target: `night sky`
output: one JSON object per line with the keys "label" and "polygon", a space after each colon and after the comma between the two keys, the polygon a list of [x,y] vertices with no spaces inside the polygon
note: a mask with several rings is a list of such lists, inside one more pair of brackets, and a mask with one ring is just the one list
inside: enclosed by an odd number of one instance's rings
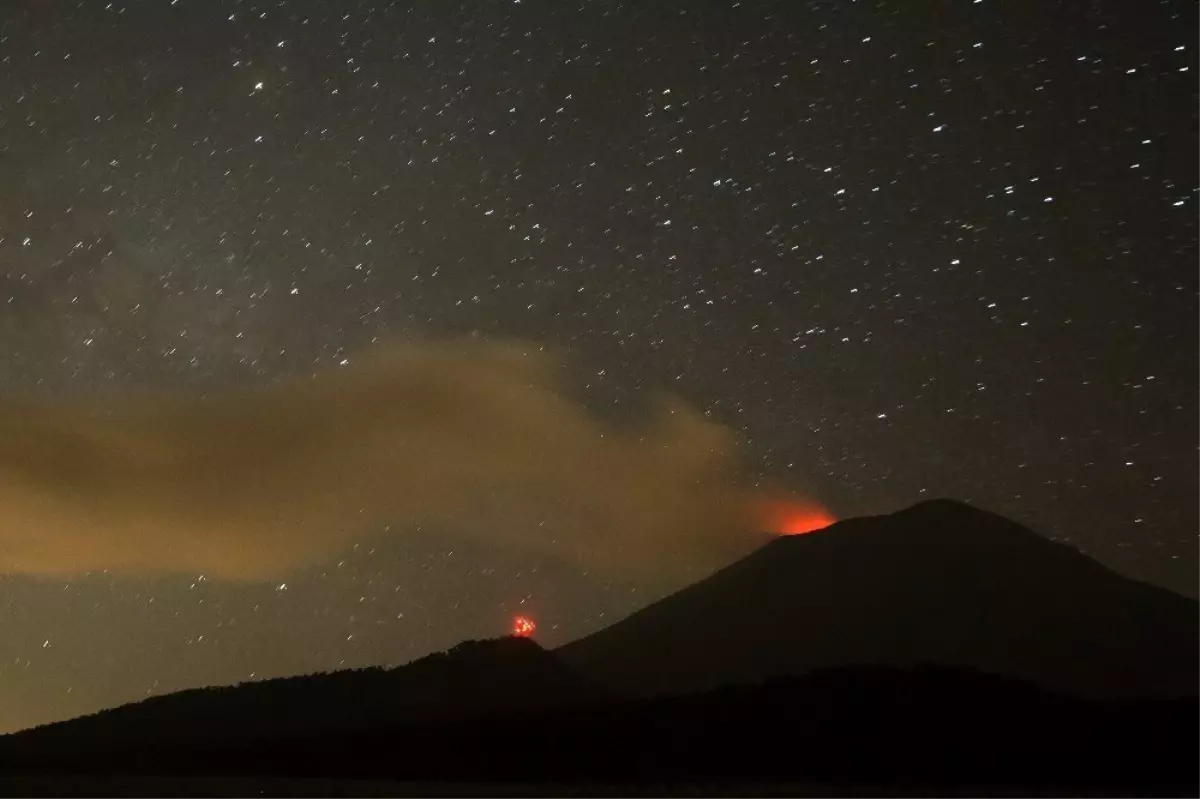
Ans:
{"label": "night sky", "polygon": [[505,634],[517,613],[538,621],[537,640],[553,646],[604,626],[761,541],[747,497],[772,497],[846,516],[887,512],[935,495],[965,499],[1071,543],[1122,572],[1194,595],[1197,569],[1197,12],[1191,0],[1152,2],[613,1],[9,0],[0,4],[0,730],[9,730],[179,688],[350,666],[400,663],[464,639]]}

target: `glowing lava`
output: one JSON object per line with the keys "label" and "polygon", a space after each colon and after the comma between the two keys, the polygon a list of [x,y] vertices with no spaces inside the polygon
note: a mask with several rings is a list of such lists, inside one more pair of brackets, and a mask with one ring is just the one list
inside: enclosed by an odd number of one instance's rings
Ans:
{"label": "glowing lava", "polygon": [[524,616],[518,616],[514,618],[512,634],[517,637],[530,637],[536,631],[536,623],[531,619]]}
{"label": "glowing lava", "polygon": [[764,516],[766,530],[781,535],[799,535],[825,528],[837,521],[836,517],[826,509],[814,502],[799,500],[769,502],[765,508]]}

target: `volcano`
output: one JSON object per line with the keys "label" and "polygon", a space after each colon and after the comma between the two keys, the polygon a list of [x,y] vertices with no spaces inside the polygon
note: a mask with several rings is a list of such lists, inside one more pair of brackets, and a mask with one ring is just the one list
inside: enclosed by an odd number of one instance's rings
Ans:
{"label": "volcano", "polygon": [[565,664],[613,689],[638,694],[677,693],[800,675],[828,667],[938,665],[964,667],[1025,680],[1050,688],[1098,698],[1194,696],[1200,669],[1197,602],[1116,573],[1068,545],[1056,543],[1006,518],[949,500],[933,500],[890,515],[850,519],[805,535],[782,537],[698,583],[660,601],[603,630],[556,650]]}

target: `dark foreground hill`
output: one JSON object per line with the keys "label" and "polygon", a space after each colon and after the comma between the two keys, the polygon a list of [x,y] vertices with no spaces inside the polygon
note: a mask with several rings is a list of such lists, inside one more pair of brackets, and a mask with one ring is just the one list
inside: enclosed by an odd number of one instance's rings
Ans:
{"label": "dark foreground hill", "polygon": [[892,515],[846,520],[816,533],[779,539],[703,581],[665,599],[604,630],[556,651],[568,665],[613,688],[641,694],[702,690],[724,684],[753,682],[830,667],[939,663],[1025,679],[1048,687],[1100,697],[1195,695],[1200,666],[1200,606],[1196,601],[1123,577],[1068,546],[1051,541],[1007,519],[952,501],[926,502]]}
{"label": "dark foreground hill", "polygon": [[[572,794],[935,795],[1196,795],[1196,701],[1100,702],[1049,692],[1024,683],[965,670],[925,667],[830,670],[795,680],[656,699],[589,701],[574,706],[486,712],[468,717],[373,720],[332,731],[303,725],[252,740],[236,734],[168,735],[159,743],[125,732],[122,725],[139,723],[132,714],[107,716],[69,735],[16,734],[0,741],[0,791],[23,794],[292,795]],[[158,729],[169,733],[192,722],[162,717]]]}
{"label": "dark foreground hill", "polygon": [[445,653],[436,653],[395,669],[372,668],[250,682],[232,686],[188,690],[157,697],[71,720],[50,724],[1,739],[9,748],[17,744],[31,751],[85,751],[96,754],[147,747],[191,747],[200,742],[220,741],[239,746],[251,741],[276,739],[300,731],[318,731],[330,735],[385,723],[443,721],[493,712],[546,708],[602,699],[608,693],[571,671],[530,639],[513,637],[495,640],[465,642]]}

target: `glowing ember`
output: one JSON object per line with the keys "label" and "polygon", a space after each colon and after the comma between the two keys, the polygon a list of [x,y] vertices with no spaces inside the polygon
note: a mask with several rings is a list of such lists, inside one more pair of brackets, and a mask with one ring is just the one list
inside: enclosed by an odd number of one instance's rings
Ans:
{"label": "glowing ember", "polygon": [[514,619],[513,626],[513,635],[519,637],[530,637],[536,629],[536,625],[534,621],[527,617],[519,616]]}
{"label": "glowing ember", "polygon": [[782,535],[800,535],[822,529],[836,522],[835,518],[822,511],[797,513],[788,518],[778,531]]}
{"label": "glowing ember", "polygon": [[838,521],[830,512],[816,503],[797,500],[768,503],[763,514],[767,531],[782,535],[800,535],[822,529]]}

